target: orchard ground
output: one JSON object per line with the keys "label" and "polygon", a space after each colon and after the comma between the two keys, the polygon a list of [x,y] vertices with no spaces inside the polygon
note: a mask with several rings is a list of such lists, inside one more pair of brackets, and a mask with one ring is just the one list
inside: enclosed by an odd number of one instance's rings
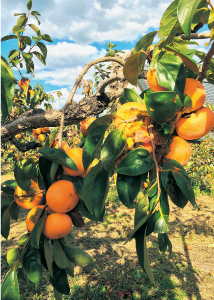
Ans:
{"label": "orchard ground", "polygon": [[[173,248],[173,255],[161,254],[158,249],[157,236],[153,234],[147,238],[147,242],[150,259],[156,282],[156,286],[152,286],[138,263],[134,240],[124,245],[127,236],[133,228],[133,211],[120,204],[113,180],[107,200],[107,207],[104,222],[97,225],[85,218],[86,228],[82,229],[73,228],[77,243],[81,247],[96,259],[95,263],[83,267],[77,266],[75,270],[75,278],[69,277],[71,296],[63,296],[63,299],[81,300],[120,299],[192,299],[200,299],[207,300],[214,299],[214,199],[207,196],[198,195],[197,200],[200,210],[194,210],[189,203],[183,210],[171,204],[171,212],[169,220],[170,231],[169,235]],[[21,235],[27,232],[25,221],[28,210],[21,209],[18,222],[13,221],[8,241],[2,238],[1,244],[2,258],[2,281],[9,269],[6,259],[6,252],[11,248],[16,247],[18,239]],[[52,286],[48,280],[48,275],[45,271],[41,283],[38,287],[31,282],[20,284],[21,299],[54,299]],[[13,179],[12,173],[8,173],[8,165],[2,165],[1,183],[6,180]]]}

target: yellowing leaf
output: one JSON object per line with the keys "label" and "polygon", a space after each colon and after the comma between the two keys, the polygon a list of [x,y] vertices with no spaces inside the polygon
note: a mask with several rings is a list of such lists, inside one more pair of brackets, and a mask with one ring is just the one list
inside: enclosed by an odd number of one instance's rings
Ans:
{"label": "yellowing leaf", "polygon": [[129,57],[126,62],[124,66],[123,71],[124,76],[131,84],[136,85],[138,80],[138,76],[141,72],[146,60],[147,56],[145,53],[141,52],[137,52]]}

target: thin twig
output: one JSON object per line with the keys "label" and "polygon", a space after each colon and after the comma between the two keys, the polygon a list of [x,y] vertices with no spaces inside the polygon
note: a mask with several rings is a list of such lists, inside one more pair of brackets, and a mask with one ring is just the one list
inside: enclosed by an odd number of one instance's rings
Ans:
{"label": "thin twig", "polygon": [[201,82],[206,78],[207,72],[209,65],[210,62],[212,57],[214,54],[214,42],[212,42],[211,46],[204,59],[204,61],[202,67],[201,75],[199,76],[198,76],[197,80]]}
{"label": "thin twig", "polygon": [[105,72],[101,72],[103,71],[96,65],[93,66],[104,76],[108,78],[109,78],[109,75],[104,73]]}
{"label": "thin twig", "polygon": [[184,40],[199,39],[205,39],[210,38],[210,32],[206,32],[202,33],[191,33],[190,36],[191,37],[189,37],[184,34],[179,35],[178,37],[182,38]]}
{"label": "thin twig", "polygon": [[212,9],[213,10],[214,10],[214,6],[212,4],[210,0],[207,0],[207,2],[210,6]]}
{"label": "thin twig", "polygon": [[86,74],[90,67],[98,63],[103,62],[110,61],[114,61],[124,66],[125,62],[121,59],[118,57],[104,57],[95,60],[89,63],[87,63],[79,75],[76,79],[75,83],[71,91],[67,101],[63,108],[62,107],[61,114],[60,130],[59,135],[59,145],[58,143],[59,150],[62,146],[62,137],[64,122],[64,116],[66,111],[68,107],[72,101],[76,91],[84,75]]}

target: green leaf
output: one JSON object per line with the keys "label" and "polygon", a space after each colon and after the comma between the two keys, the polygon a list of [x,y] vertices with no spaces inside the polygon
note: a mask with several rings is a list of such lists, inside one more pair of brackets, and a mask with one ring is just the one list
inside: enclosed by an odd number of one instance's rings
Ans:
{"label": "green leaf", "polygon": [[181,52],[176,50],[169,46],[165,46],[164,48],[169,51],[170,51],[180,57],[180,58],[183,62],[185,66],[189,68],[191,70],[199,75],[200,75],[200,74],[197,64],[191,59],[187,56]]}
{"label": "green leaf", "polygon": [[40,13],[36,11],[32,11],[31,14],[39,16],[41,16],[41,14]]}
{"label": "green leaf", "polygon": [[53,162],[43,157],[40,157],[39,160],[39,174],[41,175],[40,178],[39,182],[41,186],[40,180],[45,186],[46,190],[53,184],[53,181],[50,176],[50,171],[52,163]]}
{"label": "green leaf", "polygon": [[28,26],[29,26],[36,32],[37,36],[41,36],[40,30],[39,29],[36,25],[32,24],[28,24]]}
{"label": "green leaf", "polygon": [[[104,136],[105,132],[108,127],[108,125],[100,125],[90,130],[89,129],[87,136],[85,140],[83,151],[83,164],[85,171],[86,171],[91,162],[95,159],[93,158],[98,158],[100,155],[101,150],[101,146]],[[89,127],[88,130],[90,127],[89,125]]]}
{"label": "green leaf", "polygon": [[134,201],[136,198],[139,192],[141,185],[141,175],[137,176],[129,176],[121,174],[118,174],[117,177],[117,190],[119,198],[124,205],[129,208],[133,208],[134,206]]}
{"label": "green leaf", "polygon": [[156,74],[158,82],[159,85],[166,88],[170,91],[175,91],[179,96],[183,95],[186,80],[185,73],[185,68],[183,63],[181,59],[177,56],[172,53],[168,52],[159,52],[158,54],[153,57],[152,62],[150,65],[151,70],[156,69]]}
{"label": "green leaf", "polygon": [[89,133],[92,132],[93,129],[101,125],[108,125],[110,122],[114,117],[114,115],[112,114],[108,114],[110,115],[105,115],[101,117],[98,118],[91,123],[87,130],[87,134],[91,134]]}
{"label": "green leaf", "polygon": [[58,240],[53,240],[53,254],[54,260],[59,268],[66,269],[64,268],[69,268],[69,262],[67,258],[63,249]]}
{"label": "green leaf", "polygon": [[33,54],[32,53],[22,52],[22,55],[24,59],[30,60],[33,56]]}
{"label": "green leaf", "polygon": [[[97,223],[96,217],[92,214],[89,212],[84,203],[84,202],[80,199],[78,203],[77,207],[83,216],[87,218],[92,221],[96,221]],[[101,222],[103,222],[104,212],[105,214],[105,207],[102,212],[98,221]]]}
{"label": "green leaf", "polygon": [[120,98],[120,103],[123,104],[127,102],[137,102],[143,104],[145,104],[145,102],[134,90],[127,88],[125,88],[123,93]]}
{"label": "green leaf", "polygon": [[80,194],[82,190],[84,179],[83,177],[77,176],[62,175],[60,178],[60,180],[66,180],[70,181],[74,184],[75,190],[76,190],[78,194]]}
{"label": "green leaf", "polygon": [[69,295],[70,289],[68,282],[67,275],[65,269],[62,269],[57,266],[55,262],[53,262],[53,277],[54,278],[50,277],[50,281],[53,286],[58,292],[62,294]]}
{"label": "green leaf", "polygon": [[22,28],[19,26],[15,25],[14,27],[13,25],[12,32],[15,33],[19,33],[24,31],[27,29]]}
{"label": "green leaf", "polygon": [[24,254],[23,259],[23,267],[26,274],[29,280],[31,280],[33,283],[38,284],[40,283],[42,276],[42,265],[40,255],[37,249],[36,249],[30,245],[29,245]]}
{"label": "green leaf", "polygon": [[126,137],[125,132],[119,129],[114,129],[116,130],[111,131],[107,138],[106,139],[102,147],[101,154],[101,161],[105,170],[106,170],[108,173],[110,169],[112,164],[121,153],[123,150],[126,144]]}
{"label": "green leaf", "polygon": [[105,169],[102,168],[98,173],[95,178],[93,184],[92,192],[93,206],[93,212],[97,222],[98,221],[99,221],[101,215],[104,209],[105,204],[105,200],[108,194],[109,186],[109,178],[108,174]]}
{"label": "green leaf", "polygon": [[152,168],[154,163],[153,160],[152,156],[146,149],[140,148],[136,148],[128,153],[120,162],[115,170],[117,174],[118,173],[131,176],[137,176],[146,173]]}
{"label": "green leaf", "polygon": [[[37,44],[41,39],[42,41],[42,37],[36,37],[32,36],[32,38]],[[40,57],[39,59],[41,60]],[[33,52],[32,51],[32,53],[33,53]]]}
{"label": "green leaf", "polygon": [[39,249],[39,243],[42,231],[47,217],[47,211],[44,211],[42,216],[35,225],[32,231],[31,236],[31,244],[34,248]]}
{"label": "green leaf", "polygon": [[24,176],[24,172],[22,168],[20,168],[17,164],[14,169],[14,176],[17,183],[19,187],[25,191],[28,191],[30,187],[31,183],[31,179]]}
{"label": "green leaf", "polygon": [[47,48],[44,43],[40,42],[37,42],[37,45],[41,51],[43,55],[44,59],[45,60],[46,60],[47,54]]}
{"label": "green leaf", "polygon": [[93,198],[92,194],[93,186],[94,181],[98,173],[101,169],[102,168],[101,163],[98,163],[98,164],[91,168],[91,169],[84,179],[82,190],[80,196],[83,200],[86,207],[89,211],[92,215],[93,213]]}
{"label": "green leaf", "polygon": [[55,300],[62,300],[62,294],[58,292],[55,288],[53,288],[54,292],[54,294]]}
{"label": "green leaf", "polygon": [[183,194],[176,182],[172,174],[172,171],[170,171],[170,162],[169,164],[168,162],[164,164],[162,171],[160,175],[161,181],[167,193],[171,199],[174,204],[179,207],[182,208],[187,204],[188,200],[186,197],[187,196]]}
{"label": "green leaf", "polygon": [[46,62],[44,56],[40,53],[36,51],[31,52],[45,65],[46,65]]}
{"label": "green leaf", "polygon": [[19,238],[18,245],[21,247],[23,247],[26,243],[28,241],[29,237],[30,234],[28,233],[26,234],[25,234]]}
{"label": "green leaf", "polygon": [[19,288],[18,283],[17,273],[15,270],[11,269],[6,275],[1,287],[1,299],[4,300],[20,300]]}
{"label": "green leaf", "polygon": [[1,103],[2,119],[3,123],[8,115],[9,115],[13,105],[14,94],[15,88],[14,89],[15,83],[15,79],[13,75],[13,73],[9,65],[2,59],[1,60]]}
{"label": "green leaf", "polygon": [[160,43],[165,39],[163,38],[168,37],[173,31],[173,36],[177,33],[176,26],[178,25],[177,12],[177,8],[179,0],[174,0],[169,6],[164,13],[160,22],[160,27],[158,36],[161,37]]}
{"label": "green leaf", "polygon": [[6,36],[5,36],[1,38],[1,42],[4,41],[12,39],[17,39],[17,36],[15,35],[8,35]]}
{"label": "green leaf", "polygon": [[166,252],[167,248],[168,247],[170,255],[172,252],[172,245],[170,240],[169,239],[168,235],[165,233],[160,233],[162,234],[158,234],[158,238],[159,250],[163,252]]}
{"label": "green leaf", "polygon": [[9,235],[10,229],[10,209],[8,206],[8,208],[4,210],[1,220],[1,233],[4,238],[7,239]]}
{"label": "green leaf", "polygon": [[67,274],[73,277],[74,277],[74,264],[72,262],[68,261],[69,265],[69,266],[70,267],[65,269]]}
{"label": "green leaf", "polygon": [[32,0],[28,0],[27,3],[27,8],[29,11],[32,7]]}
{"label": "green leaf", "polygon": [[48,42],[53,42],[52,38],[47,34],[43,34],[42,37],[42,39]]}
{"label": "green leaf", "polygon": [[147,51],[148,48],[152,43],[156,34],[159,32],[157,31],[154,31],[150,32],[142,37],[137,43],[134,48],[133,53],[134,54],[142,50]]}
{"label": "green leaf", "polygon": [[18,260],[21,253],[21,249],[19,248],[14,248],[10,249],[7,253],[7,257],[6,255],[8,266],[9,264],[10,268],[13,268]]}
{"label": "green leaf", "polygon": [[124,76],[132,85],[136,85],[138,81],[138,76],[141,72],[144,66],[147,56],[145,53],[141,52],[137,52],[129,57],[126,62],[123,68],[123,72]]}
{"label": "green leaf", "polygon": [[23,36],[21,37],[21,41],[22,41],[29,45],[30,47],[31,45],[31,38],[27,36]]}
{"label": "green leaf", "polygon": [[177,120],[179,113],[180,112],[184,109],[184,105],[181,100],[178,96],[176,96],[175,92],[163,91],[165,92],[156,92],[148,94],[145,94],[145,101],[147,109],[151,117],[158,123],[175,123]]}
{"label": "green leaf", "polygon": [[53,262],[52,257],[52,253],[51,248],[49,242],[49,241],[45,236],[44,239],[44,252],[47,265],[48,270],[51,277],[53,277],[53,273],[52,262]]}
{"label": "green leaf", "polygon": [[10,215],[12,219],[17,220],[18,218],[18,217],[20,210],[20,206],[14,201],[13,201],[10,206]]}
{"label": "green leaf", "polygon": [[154,275],[153,275],[149,260],[148,253],[146,245],[146,222],[136,233],[135,239],[136,241],[136,249],[140,265],[146,273],[150,280],[152,284],[155,284]]}
{"label": "green leaf", "polygon": [[24,27],[26,24],[28,20],[29,19],[25,16],[20,16],[17,21],[17,26],[22,27]]}
{"label": "green leaf", "polygon": [[[35,17],[38,23],[39,26],[41,23],[37,16],[37,12],[33,11],[32,10],[31,15],[33,15]],[[40,15],[39,12],[38,14]]]}
{"label": "green leaf", "polygon": [[78,170],[77,166],[76,165],[72,159],[63,151],[59,149],[53,148],[42,148],[44,149],[39,149],[38,152],[41,153],[44,157],[57,163],[61,165],[74,170]]}
{"label": "green leaf", "polygon": [[73,263],[77,265],[86,265],[95,261],[96,260],[83,250],[76,246],[71,246],[68,248],[69,247],[64,247],[64,251],[68,259]]}
{"label": "green leaf", "polygon": [[18,185],[16,181],[14,180],[9,180],[5,181],[1,184],[11,188],[15,190],[15,189],[17,186]]}
{"label": "green leaf", "polygon": [[177,10],[177,15],[179,23],[182,29],[186,36],[190,37],[191,29],[191,25],[195,11],[199,4],[201,0],[190,0],[187,2],[184,0],[179,0]]}

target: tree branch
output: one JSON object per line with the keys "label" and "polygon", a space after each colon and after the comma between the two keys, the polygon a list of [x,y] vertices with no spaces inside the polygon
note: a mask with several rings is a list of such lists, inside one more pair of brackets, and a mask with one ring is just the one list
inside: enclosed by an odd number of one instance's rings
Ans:
{"label": "tree branch", "polygon": [[188,37],[184,34],[179,35],[179,37],[183,39],[184,40],[199,39],[203,39],[210,38],[210,32],[205,32],[203,33],[191,33],[190,37]]}
{"label": "tree branch", "polygon": [[214,42],[212,42],[211,48],[210,48],[205,57],[204,60],[202,67],[201,75],[199,76],[198,76],[197,80],[201,82],[206,78],[206,76],[209,65],[211,59],[214,54]]}
{"label": "tree branch", "polygon": [[[2,124],[1,131],[1,141],[4,142],[10,140],[17,134],[33,128],[50,127],[59,127],[60,123],[61,115],[61,111],[53,109],[49,110],[38,109],[34,109],[26,112],[21,115],[15,120],[7,122],[4,124]],[[98,96],[84,97],[78,104],[74,101],[70,104],[66,113],[65,114],[65,125],[69,125],[76,124],[88,117],[92,115],[98,115],[104,111],[113,100],[117,99],[121,95],[123,91],[119,90],[114,92],[104,93]]]}
{"label": "tree branch", "polygon": [[19,151],[24,152],[28,151],[32,149],[36,149],[38,147],[42,147],[41,143],[34,142],[34,141],[26,143],[21,143],[14,137],[13,139],[12,137],[11,143],[14,144]]}
{"label": "tree branch", "polygon": [[93,66],[104,76],[108,78],[109,78],[109,75],[104,73],[105,72],[102,72],[100,68],[96,65]]}

